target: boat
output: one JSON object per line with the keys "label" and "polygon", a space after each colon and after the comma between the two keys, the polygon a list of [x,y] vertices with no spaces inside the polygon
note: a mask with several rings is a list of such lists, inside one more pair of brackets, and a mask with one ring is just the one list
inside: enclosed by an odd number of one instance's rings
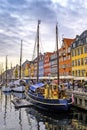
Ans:
{"label": "boat", "polygon": [[26,81],[22,79],[19,79],[13,82],[13,86],[14,86],[16,87],[12,87],[12,90],[11,88],[12,92],[24,93],[25,91],[25,89]]}
{"label": "boat", "polygon": [[[57,84],[54,84],[50,83],[50,84],[45,82],[43,83],[44,82],[39,82],[39,70],[38,72],[39,68],[39,53],[38,51],[37,54],[38,54],[37,57],[38,58],[37,65],[37,83],[32,85],[30,85],[28,92],[28,96],[30,100],[29,101],[35,106],[39,108],[44,110],[56,112],[61,111],[66,111],[70,110],[71,107],[73,103],[72,98],[72,94],[71,96],[67,96],[65,92],[64,85],[63,87],[62,85],[60,90],[59,83],[59,59],[58,44],[58,28],[56,24],[56,37],[57,53],[57,64],[58,62],[57,66],[58,70],[57,68],[57,82],[58,80]],[[37,47],[40,47],[39,46],[39,26],[40,22],[38,19],[37,32]],[[38,49],[39,52],[39,48]]]}
{"label": "boat", "polygon": [[6,85],[2,86],[2,92],[8,92],[6,93],[11,92],[11,88],[10,87],[7,83],[7,54],[6,56],[6,73],[5,71],[6,75],[6,79],[5,84]]}
{"label": "boat", "polygon": [[21,66],[22,62],[22,41],[21,39],[21,43],[20,56],[20,65],[19,76],[19,80],[14,81],[15,88],[14,86],[12,89],[13,92],[24,93],[25,91],[25,83],[23,82],[26,82],[22,79],[21,72],[21,68],[22,64]]}

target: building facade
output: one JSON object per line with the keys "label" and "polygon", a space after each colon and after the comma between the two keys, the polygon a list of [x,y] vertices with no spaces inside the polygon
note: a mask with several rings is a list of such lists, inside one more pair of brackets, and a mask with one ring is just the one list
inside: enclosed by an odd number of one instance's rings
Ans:
{"label": "building facade", "polygon": [[51,76],[57,76],[57,52],[53,52],[51,56],[50,57],[50,66],[51,72]]}
{"label": "building facade", "polygon": [[87,30],[85,31],[81,34],[81,35],[76,37],[76,39],[73,43],[71,47],[72,59],[72,74],[73,76],[82,77],[86,77],[87,75]]}
{"label": "building facade", "polygon": [[72,70],[71,57],[71,45],[75,39],[63,38],[62,45],[62,46],[59,50],[59,70],[60,76],[65,76],[72,75]]}
{"label": "building facade", "polygon": [[39,59],[39,77],[43,77],[44,75],[44,55],[40,54]]}
{"label": "building facade", "polygon": [[51,69],[50,64],[50,56],[53,54],[50,52],[48,52],[44,54],[44,76],[50,76],[51,72],[51,70],[50,67]]}

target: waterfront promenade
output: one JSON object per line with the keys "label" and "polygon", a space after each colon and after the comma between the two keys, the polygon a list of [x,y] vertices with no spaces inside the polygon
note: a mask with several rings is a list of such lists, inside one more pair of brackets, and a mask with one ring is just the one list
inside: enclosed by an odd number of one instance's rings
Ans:
{"label": "waterfront promenade", "polygon": [[73,94],[74,100],[73,106],[78,107],[76,108],[80,108],[84,110],[87,110],[87,92],[83,91],[83,88],[78,88],[77,90],[69,89],[66,90],[67,95],[69,95],[69,96]]}

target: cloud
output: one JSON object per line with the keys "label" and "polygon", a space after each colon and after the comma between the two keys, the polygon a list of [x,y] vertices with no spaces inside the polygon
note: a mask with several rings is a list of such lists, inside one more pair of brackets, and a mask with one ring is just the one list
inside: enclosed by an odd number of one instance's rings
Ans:
{"label": "cloud", "polygon": [[61,0],[0,0],[0,56],[9,55],[9,56],[18,57],[20,53],[20,48],[21,40],[23,40],[23,58],[25,58],[31,60],[32,55],[35,42],[37,26],[37,22],[39,18],[41,20],[40,29],[40,41],[43,45],[43,47],[42,47],[45,52],[48,51],[53,51],[55,48],[55,27],[57,22],[58,22],[59,36],[61,42],[62,33],[63,35],[64,33],[64,37],[71,38],[76,38],[74,37],[78,34],[81,34],[87,27],[86,23],[87,23],[86,17],[87,15],[87,1],[85,0],[76,0],[78,1],[72,0],[65,0],[61,2]]}

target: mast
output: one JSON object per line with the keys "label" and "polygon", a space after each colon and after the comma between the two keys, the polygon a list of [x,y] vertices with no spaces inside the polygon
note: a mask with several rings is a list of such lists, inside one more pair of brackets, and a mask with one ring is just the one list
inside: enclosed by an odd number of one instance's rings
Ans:
{"label": "mast", "polygon": [[6,56],[6,87],[7,85],[7,54]]}
{"label": "mast", "polygon": [[38,20],[37,33],[37,81],[38,83],[39,75],[39,25],[41,21],[39,20]]}
{"label": "mast", "polygon": [[21,71],[22,59],[22,41],[21,39],[21,43],[20,54],[20,68],[19,77],[21,80]]}
{"label": "mast", "polygon": [[59,56],[58,43],[58,28],[56,23],[56,41],[57,53],[57,74],[58,86],[59,84]]}

